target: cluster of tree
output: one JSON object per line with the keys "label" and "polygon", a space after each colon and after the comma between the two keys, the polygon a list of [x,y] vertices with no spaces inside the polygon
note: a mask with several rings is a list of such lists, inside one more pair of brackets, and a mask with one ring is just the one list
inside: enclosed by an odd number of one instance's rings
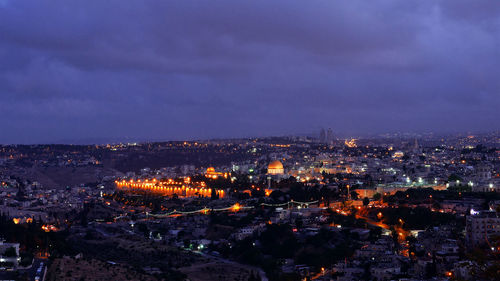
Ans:
{"label": "cluster of tree", "polygon": [[156,194],[148,192],[139,191],[131,192],[125,192],[120,190],[116,190],[112,195],[106,195],[106,197],[118,202],[132,206],[145,206],[151,208],[152,212],[159,212],[163,210],[162,205],[165,199],[163,196]]}
{"label": "cluster of tree", "polygon": [[412,204],[427,203],[432,204],[441,202],[444,200],[459,200],[465,198],[476,198],[485,200],[486,204],[492,200],[500,200],[500,194],[495,192],[470,192],[458,190],[454,190],[452,187],[447,190],[435,190],[431,188],[414,189],[412,188],[405,191],[398,191],[393,195],[389,195],[383,196],[384,203],[393,204],[399,204],[414,203]]}
{"label": "cluster of tree", "polygon": [[323,267],[328,267],[352,255],[355,249],[359,247],[360,245],[349,231],[338,233],[333,232],[327,229],[322,229],[315,235],[309,237],[304,240],[298,240],[294,234],[292,226],[288,224],[268,224],[259,236],[254,237],[250,237],[235,243],[230,246],[226,245],[210,246],[224,256],[233,258],[243,263],[251,264],[263,268],[267,275],[272,280],[299,280],[298,274],[284,275],[281,271],[281,266],[285,259],[293,259],[295,264],[302,264],[310,266],[315,270],[319,270]]}
{"label": "cluster of tree", "polygon": [[41,229],[42,222],[34,217],[32,223],[15,224],[12,219],[8,216],[2,213],[0,216],[0,236],[10,242],[19,243],[24,252],[29,253],[36,253],[40,251],[46,251],[50,252],[52,256],[58,256],[68,252],[69,248],[65,240],[68,234],[68,231],[52,232],[46,232]]}
{"label": "cluster of tree", "polygon": [[400,207],[398,208],[393,208],[371,209],[369,215],[375,219],[378,219],[378,214],[382,212],[382,221],[388,225],[392,226],[397,225],[401,226],[405,229],[410,230],[421,230],[433,226],[455,223],[461,224],[465,224],[465,220],[457,218],[454,214],[443,213],[434,211],[427,208],[421,207],[414,208],[404,207]]}

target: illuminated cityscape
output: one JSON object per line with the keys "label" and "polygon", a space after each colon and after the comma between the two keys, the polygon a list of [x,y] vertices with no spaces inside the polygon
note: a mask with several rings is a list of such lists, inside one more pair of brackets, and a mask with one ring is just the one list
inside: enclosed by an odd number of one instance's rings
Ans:
{"label": "illuminated cityscape", "polygon": [[[499,249],[500,219],[496,213],[500,209],[499,134],[457,136],[412,136],[404,138],[335,138],[326,146],[319,132],[317,136],[255,138],[212,141],[191,141],[82,146],[69,145],[3,146],[0,152],[2,161],[2,228],[25,233],[15,238],[5,231],[2,261],[7,273],[43,275],[58,279],[61,273],[54,271],[53,266],[63,264],[76,270],[74,263],[100,268],[100,274],[125,274],[140,279],[219,278],[216,270],[231,270],[227,276],[262,279],[296,279],[357,280],[368,274],[381,279],[438,277],[444,280],[474,276],[494,276],[494,272],[476,272],[479,261],[467,254],[473,249],[494,267]],[[145,253],[158,251],[158,246],[170,255],[175,253],[176,259],[154,260]],[[140,261],[118,253],[133,250],[115,243],[125,243],[139,247]],[[38,173],[29,172],[27,163],[43,163],[35,168],[51,178],[40,177]],[[124,265],[138,263],[149,270],[121,269]],[[201,153],[218,161],[218,166],[196,157]],[[137,153],[148,167],[138,167],[133,159]],[[61,172],[70,175],[55,185]],[[178,155],[189,156],[180,161],[170,162]],[[201,266],[215,271],[195,270]],[[89,251],[104,246],[106,251]],[[242,253],[253,253],[257,259]],[[156,263],[159,269],[148,269]],[[72,241],[70,246],[59,241]]]}
{"label": "illuminated cityscape", "polygon": [[68,1],[0,0],[0,269],[0,280],[43,281],[313,281],[420,281],[479,281],[500,280],[500,24],[499,0],[374,1],[258,1],[157,1]]}

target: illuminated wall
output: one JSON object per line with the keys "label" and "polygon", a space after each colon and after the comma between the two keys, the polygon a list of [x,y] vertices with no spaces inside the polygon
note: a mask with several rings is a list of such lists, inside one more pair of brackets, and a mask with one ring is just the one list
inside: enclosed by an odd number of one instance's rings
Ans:
{"label": "illuminated wall", "polygon": [[[165,196],[171,196],[175,194],[180,197],[210,197],[212,194],[212,188],[206,188],[204,182],[200,183],[196,186],[189,184],[185,184],[181,182],[175,182],[171,180],[165,181],[157,181],[155,180],[151,181],[121,181],[114,181],[117,188],[122,190],[137,191],[144,191],[162,195]],[[224,191],[220,189],[216,189],[216,194],[220,197],[218,198],[223,198],[225,195]]]}

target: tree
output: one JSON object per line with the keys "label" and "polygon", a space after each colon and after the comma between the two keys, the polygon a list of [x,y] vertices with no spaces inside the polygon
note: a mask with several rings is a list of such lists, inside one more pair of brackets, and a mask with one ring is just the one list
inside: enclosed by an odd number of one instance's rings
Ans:
{"label": "tree", "polygon": [[81,214],[81,221],[80,219],[81,226],[86,227],[88,224],[88,212],[84,211]]}
{"label": "tree", "polygon": [[303,226],[303,222],[301,218],[299,217],[295,220],[295,224],[298,229],[301,229]]}
{"label": "tree", "polygon": [[252,189],[251,192],[251,196],[255,198],[260,198],[265,196],[265,191],[262,189]]}
{"label": "tree", "polygon": [[280,190],[274,190],[270,195],[271,198],[276,202],[278,202],[279,201],[282,196],[284,200],[285,193],[284,193]]}
{"label": "tree", "polygon": [[451,174],[448,178],[448,182],[461,181],[462,181],[462,178],[456,174]]}
{"label": "tree", "polygon": [[355,191],[351,191],[350,193],[351,197],[353,200],[357,200],[358,198],[358,193]]}
{"label": "tree", "polygon": [[364,197],[363,201],[363,205],[366,206],[368,206],[370,201],[368,197]]}
{"label": "tree", "polygon": [[382,197],[383,196],[379,193],[375,193],[373,196],[373,198],[375,201],[379,201]]}
{"label": "tree", "polygon": [[288,258],[293,256],[297,249],[297,241],[290,225],[286,224],[280,225],[276,224],[267,225],[267,226],[260,236],[259,240],[261,241],[263,250],[265,254],[269,254],[276,258]]}
{"label": "tree", "polygon": [[212,188],[211,191],[211,198],[212,200],[219,199],[219,195],[217,193],[215,188]]}
{"label": "tree", "polygon": [[138,230],[142,233],[147,237],[148,233],[149,235],[149,230],[146,224],[144,223],[139,223],[141,224],[137,224]]}
{"label": "tree", "polygon": [[441,205],[438,201],[434,201],[432,204],[432,206],[433,208],[438,210],[441,209]]}
{"label": "tree", "polygon": [[261,279],[259,274],[258,273],[256,274],[252,269],[251,274],[248,280],[249,281],[260,281]]}

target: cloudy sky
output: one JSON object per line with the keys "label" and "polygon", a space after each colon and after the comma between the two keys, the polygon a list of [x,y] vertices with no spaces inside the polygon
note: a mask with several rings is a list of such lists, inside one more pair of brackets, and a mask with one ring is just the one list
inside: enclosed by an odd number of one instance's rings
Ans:
{"label": "cloudy sky", "polygon": [[422,132],[487,131],[500,129],[500,2],[496,0],[404,1],[295,1],[291,0],[165,1],[46,1],[0,0],[0,143],[28,143],[130,138],[142,140],[194,139],[199,138],[280,135],[318,131],[320,127],[330,127],[340,134],[355,134],[402,131]]}

